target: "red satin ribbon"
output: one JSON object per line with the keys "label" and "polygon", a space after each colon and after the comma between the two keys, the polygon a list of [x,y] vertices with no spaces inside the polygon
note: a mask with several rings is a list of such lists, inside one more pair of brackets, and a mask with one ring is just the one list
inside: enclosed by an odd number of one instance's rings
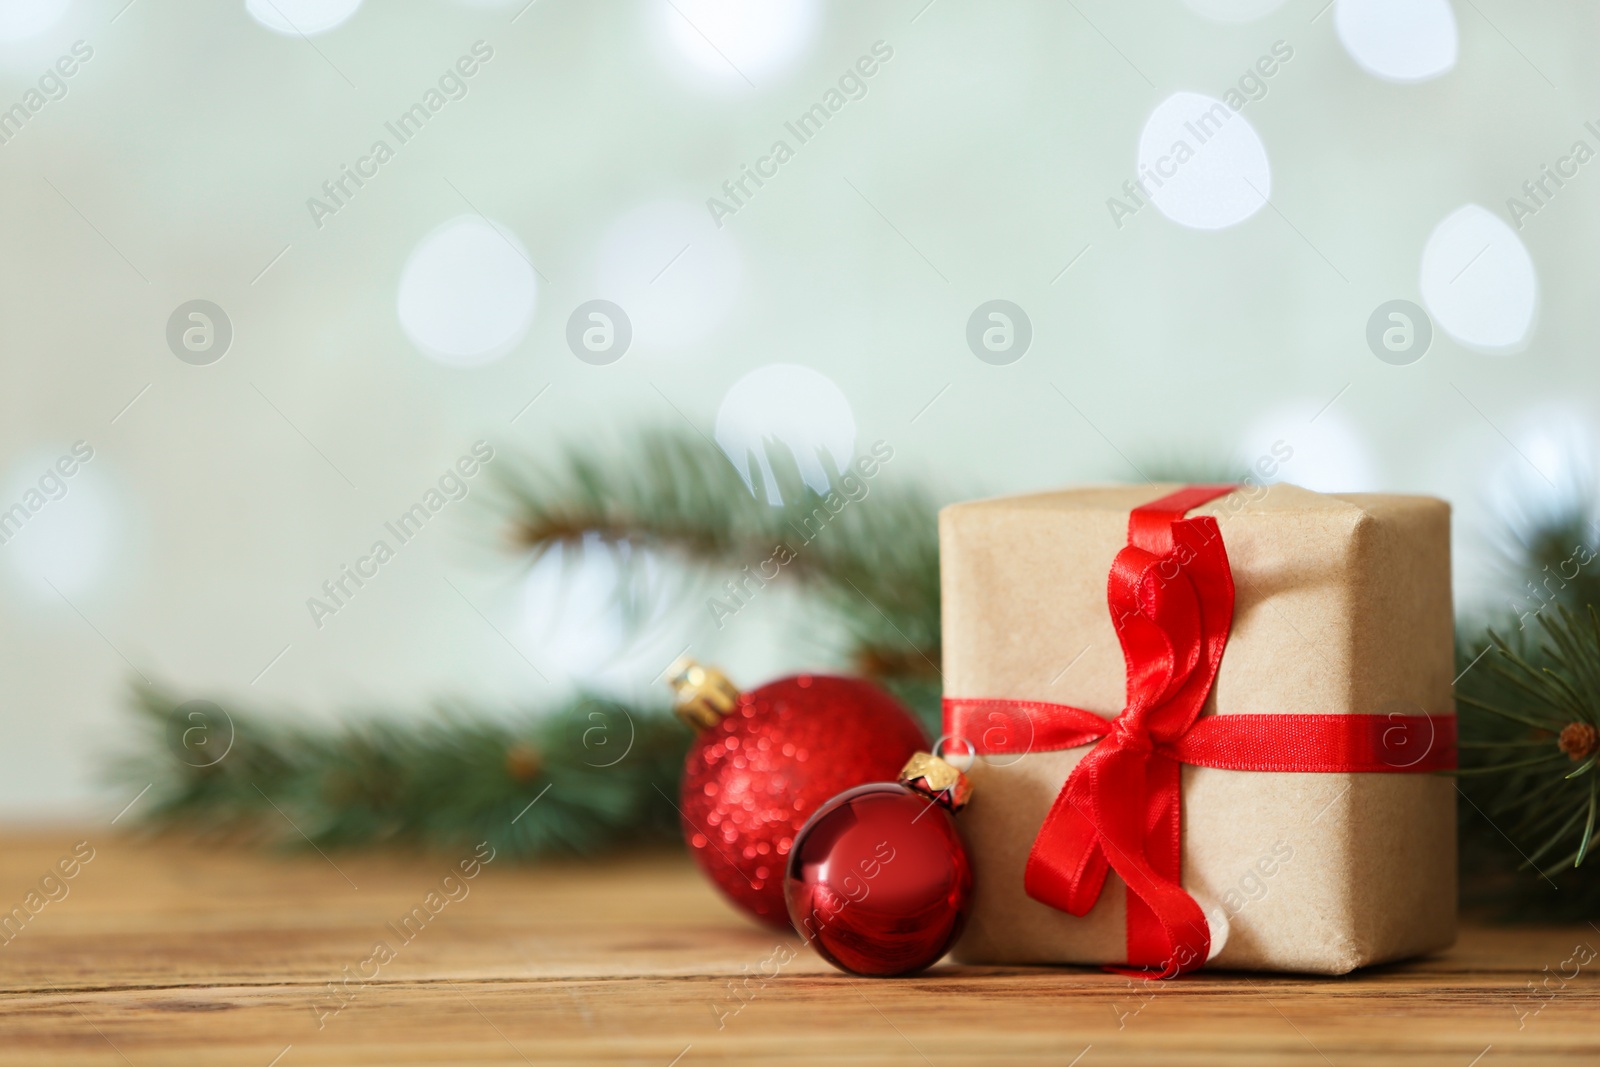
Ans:
{"label": "red satin ribbon", "polygon": [[1444,770],[1455,766],[1454,715],[1215,715],[1196,721],[1217,675],[1231,624],[1235,589],[1219,529],[1213,517],[1185,518],[1187,511],[1233,490],[1231,486],[1194,487],[1178,491],[1130,512],[1128,543],[1113,561],[1108,583],[1108,603],[1127,666],[1127,704],[1113,720],[1079,708],[1034,701],[945,698],[945,735],[963,740],[984,755],[1096,746],[1075,766],[1042,825],[1027,863],[1024,886],[1030,897],[1074,915],[1085,916],[1099,898],[1108,871],[1115,870],[1127,885],[1127,962],[1169,977],[1200,967],[1209,954],[1209,931],[1202,909],[1181,886],[1180,768],[1182,763],[1236,770],[1315,772],[1414,772]]}

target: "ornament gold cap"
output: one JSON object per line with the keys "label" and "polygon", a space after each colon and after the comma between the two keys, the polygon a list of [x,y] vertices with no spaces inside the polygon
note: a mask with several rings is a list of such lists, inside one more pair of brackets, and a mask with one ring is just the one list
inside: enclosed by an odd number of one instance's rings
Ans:
{"label": "ornament gold cap", "polygon": [[972,790],[970,780],[958,769],[938,756],[927,752],[919,752],[912,756],[899,774],[899,782],[926,795],[953,811],[959,811],[970,801]]}
{"label": "ornament gold cap", "polygon": [[698,733],[714,727],[736,706],[741,692],[719,669],[705,666],[686,656],[680,656],[665,672],[666,680],[675,693],[674,711],[683,722]]}

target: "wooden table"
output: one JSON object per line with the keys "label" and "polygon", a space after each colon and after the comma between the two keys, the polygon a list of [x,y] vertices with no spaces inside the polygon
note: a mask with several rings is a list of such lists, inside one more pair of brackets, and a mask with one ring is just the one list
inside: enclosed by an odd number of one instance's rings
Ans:
{"label": "wooden table", "polygon": [[[1576,945],[1600,946],[1595,928],[1467,929],[1455,949],[1440,957],[1330,981],[1255,974],[1203,974],[1147,992],[1097,970],[941,967],[912,979],[869,981],[834,973],[795,941],[744,922],[705,885],[685,856],[669,854],[521,869],[498,857],[471,879],[442,883],[465,855],[298,854],[288,858],[81,831],[0,835],[0,910],[33,903],[38,911],[0,937],[0,1063],[297,1067],[315,1064],[414,1064],[629,1063],[650,1065],[821,1063],[944,1065],[1019,1062],[1094,1067],[1104,1064],[1474,1064],[1600,1062],[1600,958],[1565,980],[1558,975]],[[84,839],[94,854],[69,880],[39,882]],[[422,917],[396,931],[415,907]]]}

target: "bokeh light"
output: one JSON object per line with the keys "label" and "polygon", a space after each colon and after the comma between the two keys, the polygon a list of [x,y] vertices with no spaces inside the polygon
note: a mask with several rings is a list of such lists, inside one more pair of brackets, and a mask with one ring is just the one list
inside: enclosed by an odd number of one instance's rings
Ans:
{"label": "bokeh light", "polygon": [[1220,229],[1240,223],[1259,211],[1271,194],[1271,172],[1264,144],[1246,118],[1215,98],[1191,92],[1176,92],[1155,108],[1141,132],[1138,151],[1138,176],[1159,211],[1173,221],[1196,229]]}
{"label": "bokeh light", "polygon": [[1338,0],[1334,15],[1335,28],[1340,41],[1356,64],[1369,74],[1394,82],[1416,82],[1438,77],[1455,67],[1459,49],[1457,24],[1449,0]]}
{"label": "bokeh light", "polygon": [[525,250],[504,230],[474,215],[452,220],[426,237],[411,254],[401,276],[397,302],[399,319],[407,336],[422,353],[449,366],[474,366],[490,362],[508,353],[526,336],[534,315],[537,295],[537,277]]}
{"label": "bokeh light", "polygon": [[633,323],[635,348],[645,354],[676,351],[704,340],[723,322],[739,295],[742,266],[737,247],[726,230],[717,230],[703,206],[676,201],[656,201],[632,210],[613,223],[600,240],[595,292],[621,305]]}
{"label": "bokeh light", "polygon": [[70,0],[0,0],[0,42],[7,43],[25,41],[39,36],[59,23],[70,7]]}
{"label": "bokeh light", "polygon": [[754,476],[759,472],[767,501],[774,505],[783,503],[773,464],[775,449],[785,449],[788,455],[778,454],[777,461],[782,468],[796,467],[805,484],[819,494],[827,492],[835,475],[845,470],[855,454],[856,424],[849,400],[832,380],[811,368],[796,364],[780,363],[760,367],[739,379],[727,392],[718,410],[714,438],[754,493]]}
{"label": "bokeh light", "polygon": [[259,24],[277,33],[292,36],[311,36],[327,32],[338,27],[350,19],[360,7],[362,0],[246,0],[246,10]]}
{"label": "bokeh light", "polygon": [[1443,330],[1460,343],[1476,351],[1497,354],[1519,352],[1532,332],[1538,303],[1538,282],[1532,258],[1514,231],[1499,216],[1478,205],[1468,203],[1436,225],[1422,252],[1419,284],[1426,308]]}
{"label": "bokeh light", "polygon": [[126,536],[124,519],[112,482],[93,460],[77,466],[72,476],[63,477],[54,465],[69,449],[35,450],[13,463],[0,485],[0,514],[6,539],[0,546],[0,553],[21,584],[41,600],[55,601],[58,593],[70,598],[94,592],[109,578],[117,546]]}
{"label": "bokeh light", "polygon": [[627,542],[607,542],[592,533],[579,542],[557,546],[544,553],[531,566],[521,584],[516,636],[534,665],[554,683],[622,692],[648,685],[686,641],[680,615],[673,607],[694,600],[680,593],[686,581],[680,571],[653,552],[637,550]]}
{"label": "bokeh light", "polygon": [[673,65],[696,81],[717,86],[747,88],[746,79],[758,85],[792,68],[812,44],[820,20],[817,0],[655,0],[656,24],[676,61]]}
{"label": "bokeh light", "polygon": [[[1236,455],[1242,470],[1249,470],[1254,479],[1264,483],[1285,482],[1318,492],[1331,493],[1376,491],[1381,488],[1368,441],[1335,407],[1328,407],[1331,396],[1319,399],[1305,398],[1276,407],[1252,423],[1242,434]],[[1264,467],[1259,465],[1264,457],[1270,460]],[[1262,473],[1263,469],[1274,470],[1270,475]]]}
{"label": "bokeh light", "polygon": [[[1496,448],[1498,458],[1489,470],[1485,492],[1490,511],[1514,531],[1528,531],[1565,516],[1591,511],[1597,506],[1597,437],[1589,421],[1571,406],[1543,405],[1508,420],[1506,432],[1511,448]],[[1591,521],[1600,515],[1586,514]]]}

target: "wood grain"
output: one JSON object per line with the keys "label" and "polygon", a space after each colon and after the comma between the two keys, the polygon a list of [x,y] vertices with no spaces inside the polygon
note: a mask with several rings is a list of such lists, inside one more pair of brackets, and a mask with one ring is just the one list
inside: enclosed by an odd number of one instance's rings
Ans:
{"label": "wood grain", "polygon": [[[670,854],[527,869],[493,861],[404,942],[388,927],[424,901],[464,856],[299,854],[286,858],[85,831],[0,834],[0,912],[20,904],[77,841],[88,840],[95,856],[0,948],[0,1067],[70,1064],[295,1067],[322,1064],[814,1064],[1139,1064],[1498,1065],[1508,1063],[1595,1063],[1600,1057],[1600,957],[1567,981],[1558,974],[1578,944],[1600,948],[1600,931],[1588,926],[1527,929],[1468,928],[1457,947],[1439,956],[1331,980],[1248,974],[1203,974],[1148,990],[1093,970],[943,966],[913,979],[867,982],[830,971],[793,938],[749,925],[711,893],[685,856]],[[351,982],[343,1011],[327,987],[359,969],[383,939],[395,957]],[[1533,1000],[1528,987],[1546,981],[1549,992]]]}

